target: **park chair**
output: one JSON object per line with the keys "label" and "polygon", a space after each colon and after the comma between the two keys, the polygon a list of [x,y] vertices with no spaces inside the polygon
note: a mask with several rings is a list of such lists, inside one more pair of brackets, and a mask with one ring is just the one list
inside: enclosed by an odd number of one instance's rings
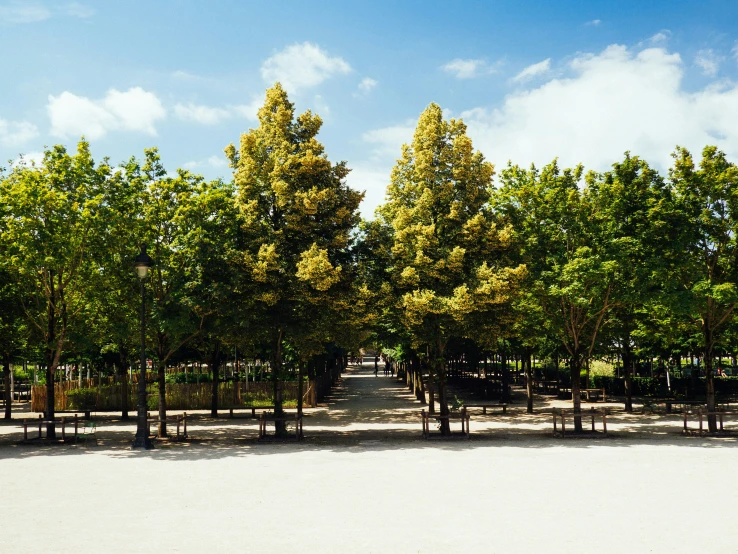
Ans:
{"label": "park chair", "polygon": [[96,421],[84,421],[83,427],[81,435],[78,435],[78,439],[84,441],[85,445],[87,444],[88,440],[93,439],[97,444],[96,427]]}

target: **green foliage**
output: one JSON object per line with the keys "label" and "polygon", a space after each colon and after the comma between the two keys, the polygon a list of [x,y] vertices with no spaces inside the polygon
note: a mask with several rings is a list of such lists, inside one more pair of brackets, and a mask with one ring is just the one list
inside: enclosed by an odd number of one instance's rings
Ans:
{"label": "green foliage", "polygon": [[76,410],[94,410],[96,407],[97,396],[98,392],[96,388],[78,388],[70,390],[66,393],[70,408]]}

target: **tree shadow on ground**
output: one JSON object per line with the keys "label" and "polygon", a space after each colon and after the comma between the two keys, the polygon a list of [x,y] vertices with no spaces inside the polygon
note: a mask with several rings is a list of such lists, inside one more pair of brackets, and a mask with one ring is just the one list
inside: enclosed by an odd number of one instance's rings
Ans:
{"label": "tree shadow on ground", "polygon": [[[146,457],[155,460],[191,461],[255,455],[272,455],[323,452],[358,454],[380,451],[435,450],[462,451],[481,448],[493,449],[516,448],[537,449],[560,448],[626,448],[638,446],[693,448],[735,448],[738,444],[738,434],[732,431],[719,436],[682,435],[681,415],[645,415],[616,413],[608,417],[608,436],[590,432],[553,437],[549,402],[540,402],[536,413],[526,414],[523,403],[513,404],[506,415],[472,413],[471,434],[468,440],[460,437],[423,439],[421,431],[420,410],[426,409],[399,380],[389,377],[373,377],[373,370],[363,372],[359,370],[339,382],[322,408],[307,410],[304,420],[304,440],[258,440],[258,419],[247,418],[210,417],[207,412],[188,413],[188,439],[155,441],[156,449],[147,451],[130,449],[135,431],[135,418],[123,422],[117,414],[98,415],[98,441],[87,444],[58,444],[41,441],[24,444],[18,420],[0,425],[4,433],[0,435],[0,459],[20,459],[38,456],[66,456],[97,455],[125,459]],[[736,426],[736,421],[725,421],[728,428]]]}

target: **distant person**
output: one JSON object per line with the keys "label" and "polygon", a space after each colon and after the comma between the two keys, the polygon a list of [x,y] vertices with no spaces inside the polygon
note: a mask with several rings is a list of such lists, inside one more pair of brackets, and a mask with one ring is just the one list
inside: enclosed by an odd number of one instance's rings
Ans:
{"label": "distant person", "polygon": [[378,376],[378,363],[379,357],[377,356],[375,356],[374,361],[374,373],[375,377]]}

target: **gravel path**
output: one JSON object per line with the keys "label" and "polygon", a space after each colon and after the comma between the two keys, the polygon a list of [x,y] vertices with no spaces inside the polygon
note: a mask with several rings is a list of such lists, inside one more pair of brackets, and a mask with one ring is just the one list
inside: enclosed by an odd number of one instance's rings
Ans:
{"label": "gravel path", "polygon": [[[0,552],[287,552],[343,553],[488,552],[512,553],[545,552],[737,552],[738,540],[734,511],[738,497],[730,474],[736,459],[735,438],[716,439],[681,437],[678,432],[652,433],[651,440],[632,439],[623,432],[609,440],[565,440],[548,437],[545,417],[520,423],[521,416],[476,418],[471,429],[490,429],[488,436],[467,441],[424,441],[419,438],[419,403],[391,378],[373,377],[373,363],[348,373],[326,408],[307,417],[305,442],[260,444],[252,438],[237,440],[233,432],[254,437],[256,424],[248,420],[204,422],[193,429],[208,440],[166,445],[149,452],[131,451],[112,435],[97,447],[0,445],[0,474],[4,476],[0,518]],[[132,437],[132,426],[117,431]]]}

